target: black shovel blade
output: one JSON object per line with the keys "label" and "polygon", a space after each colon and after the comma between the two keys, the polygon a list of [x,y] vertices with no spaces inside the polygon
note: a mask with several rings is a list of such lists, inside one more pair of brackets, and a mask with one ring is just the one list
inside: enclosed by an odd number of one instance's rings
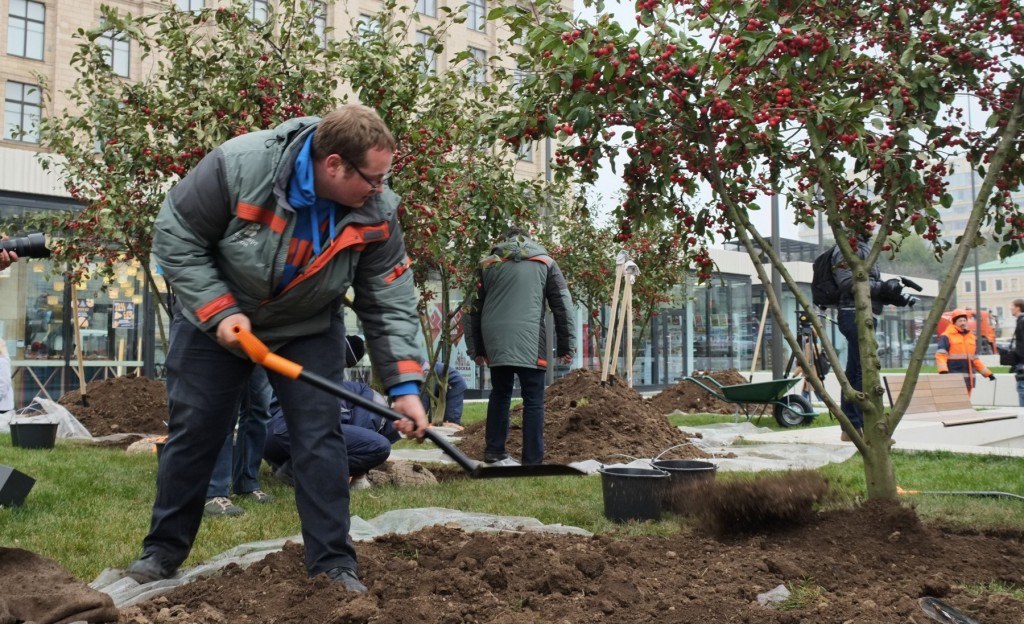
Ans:
{"label": "black shovel blade", "polygon": [[564,476],[584,476],[588,473],[571,466],[558,464],[539,464],[535,465],[499,466],[479,466],[469,473],[470,478],[482,479],[495,478]]}
{"label": "black shovel blade", "polygon": [[[546,464],[520,466],[485,466],[471,459],[438,432],[427,428],[426,437],[450,457],[472,478],[498,478],[560,476],[584,476],[588,473],[566,465]],[[296,378],[373,412],[391,421],[399,421],[406,418],[403,414],[353,393],[321,376],[301,369]]]}
{"label": "black shovel blade", "polygon": [[919,599],[919,604],[923,612],[929,617],[935,621],[945,624],[980,624],[978,621],[971,618],[949,605],[934,597],[927,596]]}

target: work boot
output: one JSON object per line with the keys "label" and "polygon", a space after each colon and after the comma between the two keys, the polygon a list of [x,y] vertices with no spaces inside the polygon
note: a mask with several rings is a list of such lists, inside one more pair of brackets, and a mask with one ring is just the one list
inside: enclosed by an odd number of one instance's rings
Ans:
{"label": "work boot", "polygon": [[[851,438],[848,433],[844,430],[841,434],[841,441],[848,441],[846,442],[852,441]],[[863,437],[863,430],[862,428],[858,428],[857,430],[859,434]]]}
{"label": "work boot", "polygon": [[500,457],[491,457],[485,456],[484,463],[488,466],[506,467],[507,466],[519,466],[520,463],[506,454]]}
{"label": "work boot", "polygon": [[357,490],[370,489],[372,485],[366,474],[355,476],[351,479],[349,486],[349,490]]}
{"label": "work boot", "polygon": [[326,572],[326,575],[333,581],[342,583],[348,590],[357,593],[367,593],[368,589],[359,579],[355,571],[348,568],[336,567]]}
{"label": "work boot", "polygon": [[206,500],[204,507],[203,516],[217,517],[218,516],[239,516],[245,513],[244,509],[233,504],[229,498],[225,497],[213,497]]}
{"label": "work boot", "polygon": [[275,497],[259,489],[253,491],[241,494],[240,494],[243,498],[260,503],[269,503],[275,500]]}
{"label": "work boot", "polygon": [[126,576],[133,579],[140,584],[144,584],[170,578],[174,576],[175,570],[166,568],[153,554],[144,554],[141,558],[130,564],[126,571]]}

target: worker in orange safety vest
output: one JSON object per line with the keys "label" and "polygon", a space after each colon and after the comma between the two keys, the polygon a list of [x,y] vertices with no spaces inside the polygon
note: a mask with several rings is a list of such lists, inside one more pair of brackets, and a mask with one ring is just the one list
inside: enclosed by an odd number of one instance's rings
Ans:
{"label": "worker in orange safety vest", "polygon": [[955,310],[952,315],[952,322],[940,336],[938,343],[938,349],[935,356],[938,373],[945,374],[951,372],[963,374],[969,396],[974,387],[975,371],[992,381],[996,381],[994,375],[976,354],[976,335],[968,330],[968,318],[966,313],[961,310]]}

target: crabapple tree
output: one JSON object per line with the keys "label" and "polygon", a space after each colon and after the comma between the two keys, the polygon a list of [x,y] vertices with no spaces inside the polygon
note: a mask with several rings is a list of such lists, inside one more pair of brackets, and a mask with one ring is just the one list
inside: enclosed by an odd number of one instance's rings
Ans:
{"label": "crabapple tree", "polygon": [[[751,223],[751,213],[777,194],[795,208],[795,222],[810,225],[824,219],[853,274],[860,353],[863,366],[863,389],[853,388],[816,314],[810,314],[847,399],[861,406],[865,416],[864,435],[859,435],[816,377],[811,382],[864,456],[867,493],[872,499],[896,497],[890,438],[905,410],[934,329],[970,251],[983,241],[982,227],[1006,255],[1019,251],[1024,233],[1024,216],[1009,194],[1020,187],[1024,64],[1024,13],[1018,0],[811,0],[640,0],[634,24],[625,27],[600,11],[592,24],[543,1],[527,10],[512,6],[496,10],[527,44],[518,65],[532,69],[523,83],[520,110],[505,120],[509,142],[555,136],[561,143],[558,174],[592,182],[600,163],[624,151],[625,163],[618,172],[628,192],[619,210],[620,236],[629,239],[640,222],[670,218],[680,223],[684,253],[705,280],[710,270],[706,246],[717,239],[738,239],[749,254],[763,284],[770,284],[769,270],[776,270],[801,307],[812,312],[807,295],[797,286],[771,241]],[[872,327],[868,270],[882,254],[898,256],[900,242],[909,236],[923,238],[937,255],[952,254],[950,278],[943,281],[912,354],[905,391],[889,413],[883,409],[876,341]],[[952,159],[965,155],[981,181],[961,236],[951,240],[943,235],[943,219],[953,201],[946,187]],[[765,287],[774,321],[798,356],[803,356],[772,289]],[[988,117],[976,127],[969,125],[963,109],[973,104]],[[866,259],[856,255],[857,237],[873,235]],[[688,201],[703,194],[712,198],[708,204]],[[763,267],[762,252],[773,267]]]}

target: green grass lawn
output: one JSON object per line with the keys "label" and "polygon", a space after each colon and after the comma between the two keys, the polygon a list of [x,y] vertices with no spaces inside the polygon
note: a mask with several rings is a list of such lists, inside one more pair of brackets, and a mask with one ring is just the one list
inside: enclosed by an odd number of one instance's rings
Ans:
{"label": "green grass lawn", "polygon": [[[0,434],[0,463],[12,466],[38,480],[23,507],[0,509],[0,545],[24,548],[55,559],[81,579],[92,580],[105,567],[124,567],[139,554],[148,525],[155,484],[156,462],[155,455],[129,455],[119,449],[97,448],[84,442],[59,440],[54,450],[12,449],[9,435]],[[501,480],[456,480],[429,487],[382,487],[353,492],[352,514],[368,519],[390,510],[432,506],[486,513],[534,517],[545,523],[562,523],[613,536],[670,534],[688,528],[680,519],[668,516],[660,522],[617,525],[604,518],[600,476],[527,478]],[[1024,493],[1024,459],[942,453],[897,453],[894,457],[899,485],[916,490],[992,490]],[[186,566],[194,565],[241,543],[297,535],[300,529],[292,491],[265,472],[262,481],[265,489],[279,498],[271,505],[239,501],[248,512],[242,517],[205,520]],[[1024,501],[975,497],[918,495],[911,498],[924,519],[977,529],[1024,530]],[[819,469],[830,481],[836,494],[829,506],[850,506],[864,498],[863,468],[859,454],[844,463]],[[732,422],[732,416],[672,416],[672,423]],[[484,403],[468,403],[464,415],[464,425],[484,419]],[[749,478],[751,473],[718,472],[718,479]],[[829,426],[829,417],[818,418],[813,426]],[[778,428],[771,418],[762,419],[762,426]]]}

